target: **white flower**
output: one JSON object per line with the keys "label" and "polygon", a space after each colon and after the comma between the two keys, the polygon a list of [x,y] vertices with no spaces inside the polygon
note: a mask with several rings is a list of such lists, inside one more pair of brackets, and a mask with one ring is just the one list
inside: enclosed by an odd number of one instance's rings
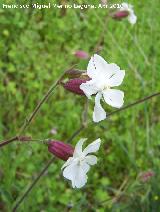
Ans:
{"label": "white flower", "polygon": [[121,6],[120,11],[128,11],[129,14],[127,18],[128,18],[128,20],[131,24],[135,24],[137,20],[137,17],[134,13],[133,6],[127,3],[122,3]]}
{"label": "white flower", "polygon": [[95,101],[95,105],[93,115],[93,120],[94,122],[98,122],[105,119],[106,117],[106,113],[102,107],[100,103],[101,98],[104,98],[104,101],[113,107],[120,108],[123,104],[124,93],[122,91],[114,89],[111,89],[111,87],[118,86],[121,84],[125,75],[125,71],[121,70],[120,69],[116,64],[112,63],[113,64],[108,64],[102,57],[96,54],[94,54],[94,55],[90,60],[87,69],[87,73],[91,80],[81,84],[80,87],[88,98],[91,98],[91,95],[96,94]]}
{"label": "white flower", "polygon": [[87,154],[92,153],[98,151],[100,146],[101,140],[99,139],[95,140],[94,142],[90,144],[82,151],[82,146],[84,142],[87,139],[80,139],[78,143],[76,144],[75,149],[73,155],[73,157],[70,157],[62,167],[63,171],[63,176],[68,179],[71,180],[72,184],[72,187],[75,188],[75,187],[79,188],[83,187],[86,184],[88,176],[86,175],[89,170],[91,165],[95,165],[97,162],[97,157],[93,155],[89,155]]}

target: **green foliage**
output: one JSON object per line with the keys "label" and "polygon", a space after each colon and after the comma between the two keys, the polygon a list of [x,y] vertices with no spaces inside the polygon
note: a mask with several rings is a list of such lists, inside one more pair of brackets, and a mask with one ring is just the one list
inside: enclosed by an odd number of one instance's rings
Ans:
{"label": "green foliage", "polygon": [[[126,76],[121,89],[125,91],[125,106],[138,99],[156,92],[160,90],[160,69],[158,63],[160,43],[158,39],[159,33],[159,0],[133,1],[129,2],[134,4],[138,20],[137,24],[132,27],[126,20],[119,22],[110,19],[106,24],[104,20],[109,10],[105,9],[76,10],[70,9],[63,12],[59,9],[42,10],[24,9],[0,9],[0,23],[1,27],[0,36],[0,122],[0,139],[8,138],[16,135],[26,117],[29,116],[41,98],[62,72],[75,64],[78,69],[86,70],[87,61],[81,61],[73,56],[73,52],[79,48],[92,54],[104,28],[107,27],[101,54],[107,61],[119,64],[122,69],[126,70]],[[159,97],[147,102],[113,116],[97,125],[93,124],[83,131],[73,142],[74,145],[80,137],[88,137],[90,142],[99,137],[103,140],[103,144],[99,153],[99,163],[91,169],[86,187],[80,190],[73,190],[68,182],[64,180],[61,174],[62,161],[56,160],[24,201],[19,210],[23,212],[34,211],[68,211],[71,207],[71,211],[95,211],[99,212],[108,211],[122,212],[143,211],[160,211],[160,187],[159,148],[160,108],[158,107]],[[0,211],[11,211],[15,201],[25,190],[27,186],[45,165],[51,156],[43,142],[26,143],[20,144],[16,142],[5,147],[0,150]],[[52,138],[66,141],[80,125],[82,112],[85,99],[65,91],[62,87],[58,87],[48,101],[43,106],[25,133],[36,139]],[[155,172],[155,177],[147,183],[141,183],[138,177],[141,172],[150,169]],[[90,100],[89,109],[89,121],[92,117],[93,104]],[[57,134],[53,136],[50,132],[52,128],[57,128]],[[108,106],[104,105],[107,112],[114,110]],[[7,3],[16,3],[16,0],[8,0]],[[32,1],[35,2],[44,3],[44,1]],[[45,4],[52,1],[45,0]],[[25,5],[27,1],[21,0]]]}

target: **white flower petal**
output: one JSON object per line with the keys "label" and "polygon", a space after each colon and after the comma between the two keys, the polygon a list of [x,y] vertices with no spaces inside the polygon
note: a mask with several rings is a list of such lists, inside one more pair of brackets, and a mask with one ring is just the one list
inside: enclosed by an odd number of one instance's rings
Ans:
{"label": "white flower petal", "polygon": [[61,168],[62,169],[71,164],[73,161],[74,160],[73,157],[69,157],[67,161],[65,162]]}
{"label": "white flower petal", "polygon": [[72,183],[72,187],[75,188],[75,187],[80,188],[84,186],[87,181],[87,179],[86,170],[88,171],[89,169],[90,168],[86,169],[86,166],[88,167],[90,166],[88,164],[84,164],[86,165],[85,168],[83,164],[82,166],[76,163],[74,163],[70,165],[65,168],[63,172],[63,176],[67,179],[71,180]]}
{"label": "white flower petal", "polygon": [[94,63],[94,57],[93,55],[89,61],[87,68],[87,75],[91,78],[93,78],[96,74],[96,69]]}
{"label": "white flower petal", "polygon": [[128,4],[126,3],[122,3],[121,6],[120,10],[128,10]]}
{"label": "white flower petal", "polygon": [[[80,162],[80,166],[81,166],[85,174],[87,174],[87,173],[90,169],[89,163],[86,162],[86,160],[84,160]],[[85,156],[85,158],[86,158],[86,157]]]}
{"label": "white flower petal", "polygon": [[89,156],[86,154],[98,151],[101,141],[102,140],[98,139],[93,142],[86,147],[82,153],[82,146],[84,142],[87,139],[80,139],[75,148],[76,152],[75,150],[73,157],[70,157],[63,166],[62,169],[64,168],[63,172],[63,176],[67,179],[71,180],[73,189],[74,187],[79,188],[83,187],[86,183],[88,178],[86,174],[90,169],[90,165],[93,165],[97,163],[97,157],[93,155],[89,155]]}
{"label": "white flower petal", "polygon": [[137,16],[133,13],[129,13],[131,14],[128,16],[128,21],[132,24],[134,25],[135,24],[137,20]]}
{"label": "white flower petal", "polygon": [[100,56],[96,54],[94,54],[91,58],[88,64],[87,71],[87,73],[89,77],[94,79],[95,78],[99,77],[99,74],[105,74],[105,73],[107,69],[107,65],[108,65],[106,61]]}
{"label": "white flower petal", "polygon": [[73,155],[74,158],[80,156],[82,153],[82,149],[83,143],[87,140],[85,137],[84,139],[80,139],[78,143],[76,144]]}
{"label": "white flower petal", "polygon": [[132,9],[133,11],[133,5],[127,3],[123,3],[121,4],[122,8],[121,6],[120,11],[125,11],[123,10],[128,11],[130,12]]}
{"label": "white flower petal", "polygon": [[122,83],[123,80],[125,75],[125,71],[124,70],[120,70],[118,66],[115,64],[109,64],[112,65],[112,74],[110,76],[107,84],[111,87],[118,86]]}
{"label": "white flower petal", "polygon": [[84,149],[83,154],[86,155],[90,153],[97,152],[99,149],[101,143],[101,139],[100,138],[96,140],[90,144]]}
{"label": "white flower petal", "polygon": [[132,5],[127,3],[123,3],[121,4],[122,6],[120,9],[120,11],[128,11],[129,13],[128,20],[131,24],[135,24],[137,20],[137,16],[134,14],[134,10]]}
{"label": "white flower petal", "polygon": [[112,74],[115,74],[115,72],[120,70],[120,68],[117,64],[114,63],[108,64],[108,71],[110,75],[109,76],[110,78]]}
{"label": "white flower petal", "polygon": [[100,103],[100,98],[101,100],[102,94],[100,93],[98,93],[95,98],[95,103],[93,115],[93,120],[94,122],[98,122],[105,119],[106,117],[106,113],[102,107]]}
{"label": "white flower petal", "polygon": [[95,165],[97,162],[97,157],[93,155],[88,155],[90,156],[86,156],[85,161],[90,165]]}
{"label": "white flower petal", "polygon": [[63,175],[66,179],[73,180],[75,177],[75,172],[77,169],[77,165],[78,167],[77,163],[73,162],[75,163],[70,164],[69,166],[65,167],[63,171]]}
{"label": "white flower petal", "polygon": [[86,183],[87,182],[87,178],[88,178],[85,172],[84,171],[82,166],[78,166],[76,171],[74,180],[72,182],[72,186],[74,186],[78,188],[79,188],[83,187]]}
{"label": "white flower petal", "polygon": [[90,99],[91,97],[91,95],[96,94],[98,90],[96,88],[93,81],[91,80],[89,81],[85,82],[87,83],[83,83],[80,85],[80,89],[83,90],[83,91],[88,98]]}
{"label": "white flower petal", "polygon": [[120,91],[121,90],[112,89],[108,89],[104,91],[103,90],[103,95],[105,102],[113,107],[119,108],[122,107],[122,106],[124,102],[123,97],[124,99],[124,92]]}

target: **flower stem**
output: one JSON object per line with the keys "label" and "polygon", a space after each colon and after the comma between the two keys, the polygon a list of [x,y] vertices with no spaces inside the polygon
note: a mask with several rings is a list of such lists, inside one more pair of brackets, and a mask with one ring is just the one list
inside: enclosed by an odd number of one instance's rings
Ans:
{"label": "flower stem", "polygon": [[97,55],[101,50],[101,44],[103,47],[105,35],[107,30],[108,30],[107,23],[108,25],[108,19],[111,17],[107,14],[104,19],[103,24],[104,22],[103,29],[100,35],[99,40],[98,40],[93,52],[94,54],[96,51]]}
{"label": "flower stem", "polygon": [[123,107],[108,114],[107,117],[109,117],[117,113],[132,107],[136,105],[140,104],[153,98],[160,95],[160,92],[156,92],[158,93],[155,93],[149,96],[143,98],[134,102]]}
{"label": "flower stem", "polygon": [[[32,121],[33,119],[36,115],[40,109],[42,105],[46,102],[51,95],[53,91],[61,81],[65,75],[65,74],[68,70],[66,71],[65,70],[62,74],[55,83],[54,83],[43,97],[42,99],[35,108],[31,115],[30,114],[29,118],[26,118],[22,126],[19,131],[18,136],[16,136],[10,139],[5,141],[1,141],[0,144],[0,148],[14,141],[19,140],[19,139],[22,134]],[[71,69],[76,65],[73,65],[69,70]]]}
{"label": "flower stem", "polygon": [[82,124],[80,127],[80,128],[77,129],[67,141],[67,143],[70,143],[82,130],[86,127]]}
{"label": "flower stem", "polygon": [[43,104],[44,103],[46,102],[52,93],[53,91],[57,86],[60,82],[64,76],[66,72],[66,70],[50,88],[45,95],[44,95],[42,99],[35,108],[31,115],[30,114],[29,118],[26,118],[26,119],[20,130],[19,134],[21,135],[22,131],[23,133],[24,131],[29,125],[40,109]]}
{"label": "flower stem", "polygon": [[0,142],[0,148],[14,141],[22,141],[23,142],[28,141],[32,141],[31,137],[29,136],[16,136],[8,140]]}
{"label": "flower stem", "polygon": [[18,137],[16,136],[8,140],[0,142],[0,148],[14,141],[18,140]]}
{"label": "flower stem", "polygon": [[45,166],[42,170],[37,176],[34,180],[29,186],[24,193],[18,200],[15,205],[12,211],[12,212],[16,212],[18,208],[23,201],[26,197],[28,194],[36,184],[39,180],[45,173],[49,166],[51,165],[55,158],[53,157],[52,157]]}
{"label": "flower stem", "polygon": [[[109,117],[115,114],[127,109],[139,104],[140,104],[153,98],[160,95],[160,92],[158,92],[156,93],[151,95],[136,101],[123,107],[108,114],[107,117]],[[0,148],[14,141],[19,140],[21,139],[19,139],[20,137],[18,136],[16,136],[8,140],[0,142]],[[79,129],[76,130],[73,134],[68,140],[67,142],[69,142],[81,132],[85,127],[84,125],[85,125],[83,122]],[[31,121],[35,115],[32,114],[31,118],[29,119],[30,121],[31,123]],[[43,104],[42,102],[41,106]],[[37,112],[37,109],[36,110]]]}
{"label": "flower stem", "polygon": [[89,101],[87,97],[85,103],[84,107],[84,111],[82,115],[82,124],[85,128],[87,126],[88,114],[88,103]]}
{"label": "flower stem", "polygon": [[[23,201],[24,199],[32,189],[38,181],[43,175],[47,169],[48,169],[52,162],[53,162],[54,158],[52,158],[52,159],[48,161],[48,162],[41,172],[38,175],[28,188],[26,191],[19,200],[16,204],[15,207],[14,207],[12,212],[15,212],[20,205]],[[111,116],[119,112],[127,109],[134,106],[142,103],[152,98],[160,95],[160,92],[153,94],[142,99],[136,101],[124,107],[114,111],[108,114],[108,116]],[[85,127],[82,122],[82,124],[81,127],[73,133],[73,134],[67,141],[67,142],[71,142],[84,128],[85,130]]]}

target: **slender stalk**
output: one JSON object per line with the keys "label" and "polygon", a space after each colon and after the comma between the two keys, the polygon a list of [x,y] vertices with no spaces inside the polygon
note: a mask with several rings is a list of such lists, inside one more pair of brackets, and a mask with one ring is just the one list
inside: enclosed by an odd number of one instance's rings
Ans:
{"label": "slender stalk", "polygon": [[[22,132],[24,132],[24,131],[29,125],[40,109],[42,105],[46,102],[52,93],[53,91],[57,86],[60,82],[64,76],[66,72],[65,70],[63,73],[58,79],[50,88],[47,92],[43,97],[42,99],[35,108],[31,115],[30,114],[29,118],[26,118],[18,134],[18,136],[16,136],[8,140],[1,141],[0,144],[0,148],[14,141],[19,140],[21,139],[19,139],[21,136]],[[73,65],[70,69],[74,67]]]}
{"label": "slender stalk", "polygon": [[84,107],[84,111],[82,115],[82,124],[85,128],[87,126],[88,114],[88,102],[89,102],[87,97],[85,103]]}
{"label": "slender stalk", "polygon": [[59,78],[51,87],[47,92],[42,99],[35,108],[33,112],[32,113],[29,118],[26,119],[23,125],[20,130],[19,134],[20,136],[23,131],[24,133],[24,131],[28,126],[31,122],[40,109],[43,104],[44,103],[46,102],[52,93],[53,91],[57,86],[65,74],[66,70]]}
{"label": "slender stalk", "polygon": [[81,131],[85,128],[82,124],[79,129],[77,129],[67,141],[67,143],[70,143]]}
{"label": "slender stalk", "polygon": [[67,143],[70,143],[83,129],[88,126],[87,125],[88,109],[88,100],[87,97],[84,105],[84,111],[82,115],[82,119],[81,123],[82,121],[81,125],[72,135],[67,141]]}
{"label": "slender stalk", "polygon": [[29,136],[16,136],[8,140],[0,142],[0,148],[14,141],[20,141],[24,142],[27,141],[31,141],[31,137]]}
{"label": "slender stalk", "polygon": [[156,93],[151,95],[143,98],[134,102],[130,104],[128,104],[128,105],[123,107],[108,114],[107,117],[109,117],[117,113],[132,107],[136,105],[140,104],[153,98],[160,95],[160,92],[158,92]]}
{"label": "slender stalk", "polygon": [[[29,186],[22,196],[19,199],[16,203],[12,211],[12,212],[16,212],[18,208],[26,197],[36,184],[39,180],[44,174],[46,170],[47,170],[54,160],[54,157],[52,157],[45,166],[42,170],[33,181]],[[74,134],[73,132],[73,134],[67,141],[67,142],[71,142],[74,138],[75,137],[83,130],[84,126],[82,125],[77,131],[76,130]]]}
{"label": "slender stalk", "polygon": [[[160,92],[158,92],[156,93],[151,95],[136,101],[123,107],[108,114],[107,117],[109,117],[124,110],[125,110],[134,106],[142,103],[151,99],[160,95]],[[68,140],[67,142],[69,142],[76,136],[85,128],[85,124],[83,122],[79,129],[76,130],[73,134]],[[16,140],[19,140],[19,136],[16,136],[8,140],[0,142],[0,147],[1,147],[10,143]],[[33,118],[33,115],[32,116]],[[91,122],[90,123],[91,125]]]}
{"label": "slender stalk", "polygon": [[37,176],[33,182],[32,182],[24,193],[19,199],[16,203],[12,211],[13,212],[17,211],[18,208],[23,201],[26,197],[28,194],[36,184],[39,180],[41,177],[42,176],[43,176],[50,165],[51,165],[55,158],[53,157],[52,157],[45,166],[42,170]]}
{"label": "slender stalk", "polygon": [[8,140],[0,142],[0,148],[14,141],[18,140],[18,137],[16,136]]}
{"label": "slender stalk", "polygon": [[[124,49],[121,48],[120,43],[119,45],[116,39],[113,34],[113,32],[112,34],[109,30],[107,31],[109,36],[110,36],[110,38],[115,46],[116,46],[116,49],[117,47],[119,51],[126,61],[131,69],[134,71],[135,75],[137,78],[138,79],[142,82],[143,82],[143,80],[141,76],[138,71],[134,68],[134,66],[130,60],[131,59],[126,59],[128,58],[128,54],[126,57],[126,52],[125,54]],[[98,22],[99,22],[102,27],[104,27],[104,23],[100,18],[94,10],[95,17],[96,17]]]}
{"label": "slender stalk", "polygon": [[95,205],[100,206],[101,206],[106,203],[111,202],[112,202],[112,204],[116,202],[117,202],[117,200],[122,196],[120,195],[124,195],[124,190],[126,190],[128,181],[129,180],[128,177],[126,177],[120,186],[118,190],[116,190],[115,195],[113,198],[109,198],[99,202]]}
{"label": "slender stalk", "polygon": [[98,41],[97,42],[96,46],[95,46],[93,54],[94,53],[96,53],[94,52],[99,53],[101,50],[101,45],[103,45],[104,41],[105,35],[108,29],[107,27],[108,21],[110,17],[108,14],[107,15],[104,19],[103,23],[104,23],[102,32],[101,33]]}
{"label": "slender stalk", "polygon": [[[18,201],[13,209],[13,212],[15,212],[20,205],[23,201],[24,199],[32,189],[38,181],[43,175],[47,169],[48,169],[52,162],[53,162],[54,158],[52,158],[46,165],[43,169],[38,175],[28,188],[24,194],[20,197],[19,201]],[[142,99],[136,101],[124,107],[114,111],[108,114],[108,118],[109,117],[115,114],[132,107],[136,105],[140,104],[152,98],[160,95],[160,92],[153,94]],[[73,133],[73,134],[67,141],[67,142],[71,142],[84,128],[85,130],[85,127],[82,122],[82,124],[81,127]]]}

